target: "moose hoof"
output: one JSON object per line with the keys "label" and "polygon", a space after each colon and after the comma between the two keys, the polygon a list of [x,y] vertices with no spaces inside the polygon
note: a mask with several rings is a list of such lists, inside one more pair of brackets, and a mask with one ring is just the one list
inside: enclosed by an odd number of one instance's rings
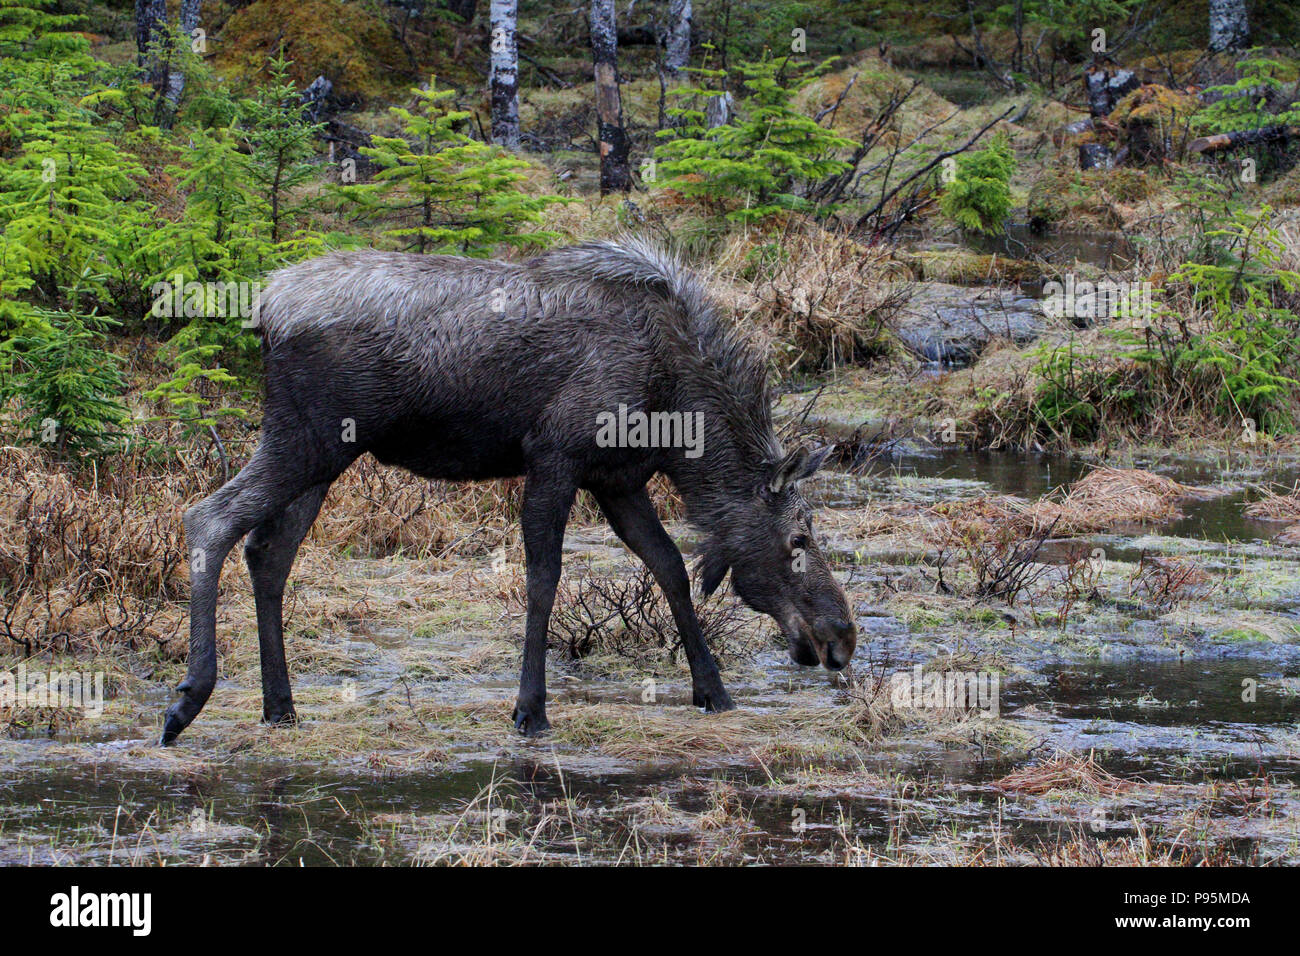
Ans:
{"label": "moose hoof", "polygon": [[271,726],[288,725],[297,725],[299,720],[293,707],[264,708],[263,722]]}
{"label": "moose hoof", "polygon": [[734,710],[735,706],[726,690],[720,685],[713,689],[709,690],[693,689],[693,706],[704,708],[707,713],[714,713]]}
{"label": "moose hoof", "polygon": [[516,704],[513,714],[514,726],[522,734],[527,737],[536,737],[548,731],[550,727],[543,705],[520,703]]}
{"label": "moose hoof", "polygon": [[173,744],[182,731],[187,727],[190,720],[183,715],[180,703],[172,705],[166,712],[163,732],[159,744],[164,747]]}

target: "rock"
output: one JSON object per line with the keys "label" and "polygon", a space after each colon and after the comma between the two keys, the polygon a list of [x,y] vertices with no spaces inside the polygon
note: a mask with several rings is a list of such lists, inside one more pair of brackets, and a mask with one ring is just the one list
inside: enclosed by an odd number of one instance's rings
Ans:
{"label": "rock", "polygon": [[970,364],[993,338],[1007,338],[1019,345],[1036,339],[1045,328],[1047,319],[1040,302],[1012,290],[976,290],[943,283],[922,283],[906,306],[895,317],[891,329],[900,341],[913,353],[924,359],[950,365]]}
{"label": "rock", "polygon": [[314,123],[322,121],[329,111],[327,102],[333,91],[333,83],[323,75],[318,75],[300,96],[304,111],[310,122]]}
{"label": "rock", "polygon": [[1093,169],[1112,169],[1114,165],[1114,158],[1109,148],[1103,144],[1094,142],[1079,144],[1078,153],[1079,168],[1084,170]]}

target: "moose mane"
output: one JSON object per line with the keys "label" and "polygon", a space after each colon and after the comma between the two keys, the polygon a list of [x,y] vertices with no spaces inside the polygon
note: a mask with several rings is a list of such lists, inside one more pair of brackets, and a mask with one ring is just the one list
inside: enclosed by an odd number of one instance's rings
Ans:
{"label": "moose mane", "polygon": [[705,413],[704,456],[669,473],[686,500],[691,520],[705,530],[713,530],[737,493],[749,494],[781,454],[771,418],[771,395],[764,355],[722,317],[703,279],[671,254],[646,239],[627,235],[615,241],[595,241],[551,251],[528,263],[537,274],[557,283],[597,281],[613,287],[625,298],[629,289],[640,294],[646,315],[645,328],[661,366],[674,383],[676,409]]}

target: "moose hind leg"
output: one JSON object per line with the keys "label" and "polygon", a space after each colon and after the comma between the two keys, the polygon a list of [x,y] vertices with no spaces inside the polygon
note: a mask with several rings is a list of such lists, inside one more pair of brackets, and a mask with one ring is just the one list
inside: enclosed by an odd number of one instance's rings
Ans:
{"label": "moose hind leg", "polygon": [[599,505],[617,535],[648,567],[668,601],[686,653],[692,676],[693,704],[711,712],[730,711],[735,708],[724,686],[715,660],[705,641],[691,600],[689,578],[680,552],[660,521],[647,491],[643,488],[636,492],[621,496],[596,495]]}
{"label": "moose hind leg", "polygon": [[263,720],[269,724],[294,723],[297,719],[293,703],[283,638],[283,599],[285,586],[298,549],[318,514],[329,484],[323,483],[314,487],[295,500],[278,515],[261,523],[249,534],[244,550],[253,586],[257,615],[263,698]]}

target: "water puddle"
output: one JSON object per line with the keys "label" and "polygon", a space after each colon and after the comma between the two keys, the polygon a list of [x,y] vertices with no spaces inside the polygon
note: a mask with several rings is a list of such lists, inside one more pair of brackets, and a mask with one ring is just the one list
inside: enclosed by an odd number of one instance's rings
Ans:
{"label": "water puddle", "polygon": [[1131,241],[1122,234],[1101,232],[1063,232],[1039,234],[1026,222],[1007,224],[1003,233],[992,235],[973,235],[967,239],[968,245],[976,251],[1019,259],[1040,259],[1065,267],[1077,262],[1093,265],[1109,270],[1125,270],[1134,263],[1135,253]]}

